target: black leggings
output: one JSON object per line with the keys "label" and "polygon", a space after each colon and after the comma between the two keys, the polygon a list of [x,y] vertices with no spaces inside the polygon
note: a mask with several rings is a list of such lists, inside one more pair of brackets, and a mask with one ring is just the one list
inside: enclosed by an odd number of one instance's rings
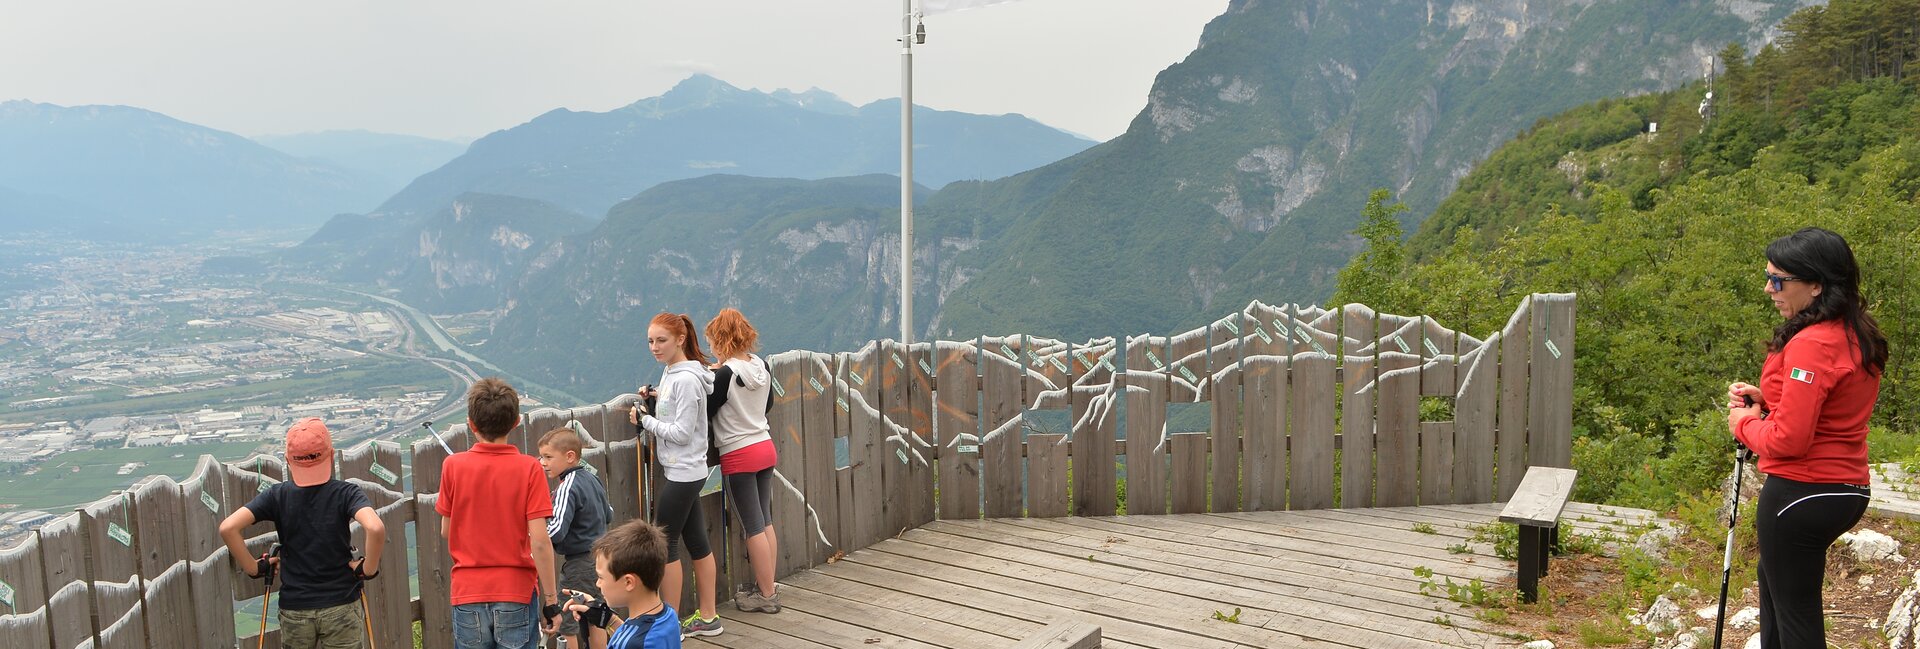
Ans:
{"label": "black leggings", "polygon": [[1759,593],[1759,631],[1763,649],[1825,649],[1822,587],[1828,550],[1833,542],[1857,523],[1869,505],[1869,488],[1854,485],[1806,483],[1769,475],[1760,493],[1756,521],[1760,555],[1758,571]]}
{"label": "black leggings", "polygon": [[711,555],[702,509],[699,505],[699,496],[705,480],[678,482],[668,480],[658,497],[653,521],[662,528],[668,544],[667,561],[671,563],[678,560],[678,546],[684,541],[689,557],[697,561]]}
{"label": "black leggings", "polygon": [[771,484],[773,467],[752,473],[738,473],[725,476],[726,486],[743,528],[743,537],[750,538],[762,532],[770,522],[772,493]]}

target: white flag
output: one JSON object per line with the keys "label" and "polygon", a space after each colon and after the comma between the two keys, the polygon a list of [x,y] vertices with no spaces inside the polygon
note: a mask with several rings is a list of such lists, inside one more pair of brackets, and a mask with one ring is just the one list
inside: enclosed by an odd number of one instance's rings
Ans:
{"label": "white flag", "polygon": [[1015,1],[1016,0],[920,0],[921,10],[921,15],[931,15],[972,9]]}

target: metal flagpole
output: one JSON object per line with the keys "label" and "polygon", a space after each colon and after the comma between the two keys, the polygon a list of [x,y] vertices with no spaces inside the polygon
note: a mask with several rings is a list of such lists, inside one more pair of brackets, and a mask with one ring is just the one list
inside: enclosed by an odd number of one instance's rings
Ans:
{"label": "metal flagpole", "polygon": [[915,42],[913,0],[903,0],[903,16],[900,40],[902,44],[901,57],[901,134],[902,141],[901,158],[901,272],[900,295],[901,303],[900,318],[902,343],[909,344],[914,343],[913,295],[913,185],[912,118],[913,106],[912,83],[912,47]]}

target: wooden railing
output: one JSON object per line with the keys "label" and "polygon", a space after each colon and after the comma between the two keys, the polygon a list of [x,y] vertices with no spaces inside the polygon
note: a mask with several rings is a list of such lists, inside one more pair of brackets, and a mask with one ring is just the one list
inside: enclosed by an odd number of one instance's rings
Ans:
{"label": "wooden railing", "polygon": [[[1570,466],[1574,299],[1570,294],[1530,295],[1503,329],[1482,339],[1443,328],[1429,318],[1377,314],[1367,307],[1276,307],[1258,303],[1200,329],[1169,337],[1145,336],[1071,344],[1024,335],[908,345],[883,340],[848,353],[785,352],[770,357],[776,393],[771,423],[780,458],[774,508],[781,576],[827,562],[938,518],[1094,516],[1495,502],[1509,496],[1528,465]],[[257,627],[236,630],[234,605],[261,597],[263,585],[234,571],[215,530],[219,520],[285,474],[281,459],[258,456],[225,465],[207,456],[184,482],[156,476],[48,523],[0,559],[0,646],[38,649],[253,646]],[[361,484],[387,524],[390,545],[367,595],[378,647],[410,647],[416,621],[428,648],[450,647],[449,560],[433,506],[446,449],[422,434],[408,449],[390,442],[364,443],[340,454],[338,476]],[[575,421],[591,438],[585,460],[606,484],[617,521],[639,517],[648,493],[635,428],[625,419],[631,395],[599,405],[531,411],[508,440],[530,454],[540,434]],[[729,538],[722,561],[725,584],[748,581],[742,544]],[[711,539],[728,538],[717,492],[702,497]],[[246,531],[256,554],[274,539],[265,524]],[[471,445],[462,425],[444,438],[455,453]],[[1171,417],[1173,404],[1192,404],[1206,416]],[[1067,424],[1048,432],[1046,410],[1062,411]],[[410,592],[409,573],[418,575],[418,598]]]}

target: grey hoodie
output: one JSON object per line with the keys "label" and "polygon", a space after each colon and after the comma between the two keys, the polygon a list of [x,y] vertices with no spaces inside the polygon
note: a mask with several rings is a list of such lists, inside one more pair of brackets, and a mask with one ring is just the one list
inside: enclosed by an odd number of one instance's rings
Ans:
{"label": "grey hoodie", "polygon": [[658,440],[656,455],[669,480],[677,482],[705,481],[709,474],[706,458],[708,447],[708,422],[706,402],[713,385],[713,374],[701,362],[689,360],[672,364],[664,371],[658,390],[657,412],[641,418],[642,428]]}
{"label": "grey hoodie", "polygon": [[723,455],[756,443],[771,440],[767,415],[771,400],[770,377],[766,363],[756,355],[749,354],[747,359],[728,359],[715,376],[728,378],[726,382],[715,385],[709,404],[710,419],[719,452]]}

